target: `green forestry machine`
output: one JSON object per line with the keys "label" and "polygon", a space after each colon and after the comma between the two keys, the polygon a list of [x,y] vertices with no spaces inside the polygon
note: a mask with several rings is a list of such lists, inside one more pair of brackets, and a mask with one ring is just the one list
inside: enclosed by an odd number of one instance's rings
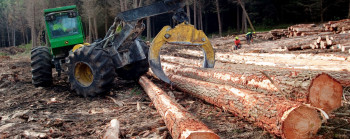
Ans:
{"label": "green forestry machine", "polygon": [[[113,85],[114,78],[117,76],[123,79],[132,80],[137,79],[151,68],[154,74],[160,79],[167,83],[171,83],[167,76],[163,72],[160,62],[160,57],[159,53],[163,44],[198,46],[202,46],[204,53],[204,62],[203,67],[210,68],[214,67],[214,52],[209,40],[203,32],[195,29],[192,25],[188,24],[188,20],[186,15],[183,10],[184,4],[183,0],[163,0],[150,5],[122,12],[117,15],[112,26],[111,26],[103,39],[92,44],[84,43],[84,35],[80,16],[75,5],[44,10],[46,26],[46,42],[47,46],[40,46],[32,49],[31,55],[32,83],[36,86],[49,86],[53,84],[52,69],[55,68],[59,77],[63,71],[67,73],[72,90],[85,97],[92,97],[110,90]],[[174,29],[169,26],[165,26],[154,39],[150,47],[143,41],[138,38],[145,28],[143,21],[145,18],[171,12],[174,13],[173,19],[179,23]],[[69,67],[64,71],[63,67]]]}

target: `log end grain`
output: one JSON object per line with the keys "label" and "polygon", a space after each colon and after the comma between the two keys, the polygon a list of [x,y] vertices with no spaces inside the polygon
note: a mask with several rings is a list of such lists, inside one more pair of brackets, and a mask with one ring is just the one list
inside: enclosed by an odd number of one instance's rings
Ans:
{"label": "log end grain", "polygon": [[302,105],[294,109],[292,109],[286,118],[283,123],[282,128],[284,134],[284,138],[289,139],[306,139],[315,137],[319,128],[321,127],[322,122],[317,111],[315,109],[305,106]]}
{"label": "log end grain", "polygon": [[336,80],[327,74],[323,73],[314,78],[309,88],[309,95],[308,100],[311,105],[322,109],[326,112],[329,113],[335,110],[341,106],[341,102],[343,90],[342,85]]}

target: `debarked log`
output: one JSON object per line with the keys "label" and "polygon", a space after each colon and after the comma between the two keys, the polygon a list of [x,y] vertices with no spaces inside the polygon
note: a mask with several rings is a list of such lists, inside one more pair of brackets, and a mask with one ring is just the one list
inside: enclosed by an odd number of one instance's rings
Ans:
{"label": "debarked log", "polygon": [[193,116],[188,112],[180,105],[170,98],[167,94],[148,79],[144,75],[139,79],[139,83],[151,99],[154,105],[159,113],[162,117],[169,131],[174,139],[198,139],[202,138],[219,139],[218,135],[217,135],[204,124]]}
{"label": "debarked log", "polygon": [[269,132],[283,138],[296,138],[301,139],[314,137],[321,125],[321,120],[317,111],[313,108],[307,106],[301,103],[271,96],[267,96],[260,93],[255,92],[243,89],[235,88],[231,86],[220,85],[175,75],[171,75],[170,78],[176,88],[202,99],[208,102],[224,109],[244,119],[254,123],[258,126],[263,128]]}
{"label": "debarked log", "polygon": [[[205,81],[220,84],[229,85],[264,93],[266,95],[273,95],[279,97],[285,97],[290,100],[312,104],[310,105],[320,108],[329,113],[341,106],[341,102],[343,90],[341,84],[329,75],[324,73],[300,72],[291,71],[286,69],[265,69],[264,74],[257,69],[252,68],[250,66],[231,68],[230,72],[218,69],[205,69],[193,67],[182,66],[180,65],[163,62],[162,65],[165,72],[169,72],[174,74]],[[274,82],[273,84],[269,78]]]}

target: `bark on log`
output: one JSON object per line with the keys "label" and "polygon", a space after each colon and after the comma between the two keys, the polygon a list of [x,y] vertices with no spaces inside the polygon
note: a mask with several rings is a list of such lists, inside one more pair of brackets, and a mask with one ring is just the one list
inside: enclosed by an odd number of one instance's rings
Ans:
{"label": "bark on log", "polygon": [[253,122],[258,126],[263,128],[271,133],[284,138],[312,138],[317,132],[321,125],[321,121],[317,112],[315,109],[308,107],[300,103],[265,95],[247,90],[221,85],[211,83],[174,75],[173,74],[170,78],[176,88],[200,98],[210,103],[229,111],[234,114],[249,121]]}
{"label": "bark on log", "polygon": [[[350,61],[346,61],[346,57],[342,58],[336,55],[332,54],[319,55],[311,54],[303,54],[297,55],[299,56],[295,58],[281,57],[283,56],[275,57],[279,59],[274,59],[269,57],[255,56],[246,56],[246,54],[241,54],[223,53],[217,52],[216,55],[215,60],[218,61],[233,63],[238,63],[255,65],[268,66],[287,68],[304,69],[322,70],[333,71],[346,71],[344,70],[350,71]],[[199,57],[203,57],[203,53],[200,51],[180,49],[182,50],[177,52],[179,53]],[[331,52],[342,51],[337,49],[333,50],[328,50],[326,51],[322,51],[322,53]],[[251,54],[253,53],[248,53]],[[275,54],[270,54],[273,55]],[[279,54],[282,55],[284,54]]]}
{"label": "bark on log", "polygon": [[174,139],[198,139],[202,138],[219,139],[219,136],[215,134],[212,130],[208,129],[202,122],[195,118],[180,105],[178,104],[172,99],[163,91],[144,76],[142,76],[139,81],[139,84],[143,87],[145,91],[151,99],[154,105],[159,113],[163,118],[167,127],[171,134]]}
{"label": "bark on log", "polygon": [[[313,106],[320,108],[329,113],[340,107],[342,95],[342,85],[337,81],[328,75],[324,73],[321,74],[308,72],[304,72],[282,69],[264,69],[267,71],[264,71],[269,77],[259,72],[259,69],[252,69],[247,66],[240,68],[231,68],[229,71],[217,69],[205,69],[188,67],[169,63],[163,63],[163,68],[165,72],[205,81],[220,84],[229,85],[264,93],[266,95],[272,95],[278,97],[285,97],[290,100],[303,102],[311,104]],[[310,97],[310,90],[319,90],[316,95],[315,93]],[[319,85],[319,80],[321,80],[325,84]],[[270,78],[276,83],[274,84],[268,79]],[[327,98],[323,98],[323,96],[327,96]]]}

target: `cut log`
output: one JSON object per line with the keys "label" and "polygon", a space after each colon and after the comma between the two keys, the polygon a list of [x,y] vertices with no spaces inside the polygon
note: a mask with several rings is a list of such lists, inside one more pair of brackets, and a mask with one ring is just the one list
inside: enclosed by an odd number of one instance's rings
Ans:
{"label": "cut log", "polygon": [[304,50],[307,49],[311,49],[311,45],[304,45],[300,47],[302,48],[300,49]]}
{"label": "cut log", "polygon": [[[339,108],[341,104],[342,92],[342,85],[337,81],[325,73],[320,74],[307,72],[293,71],[284,69],[282,70],[274,68],[265,69],[264,73],[268,74],[268,77],[253,68],[249,68],[249,66],[245,66],[244,68],[238,68],[236,69],[232,68],[228,71],[217,69],[205,69],[188,67],[174,64],[166,63],[163,62],[163,69],[168,73],[196,79],[214,83],[229,85],[264,93],[266,95],[273,95],[277,97],[285,97],[290,100],[303,102],[322,109],[328,113],[332,112],[334,110]],[[318,96],[314,95],[310,96],[309,90],[316,90],[319,89]],[[327,85],[319,86],[317,82],[321,79]],[[327,96],[327,99],[320,99],[321,96]],[[272,83],[269,78],[271,78],[276,84]],[[320,100],[318,101],[310,101],[312,100]],[[330,78],[325,78],[326,76]]]}
{"label": "cut log", "polygon": [[310,44],[310,48],[313,49],[317,48],[316,47],[316,45],[314,44]]}
{"label": "cut log", "polygon": [[322,41],[326,40],[326,38],[322,36],[319,36],[316,41],[319,45],[321,42]]}
{"label": "cut log", "polygon": [[208,129],[202,122],[195,118],[180,105],[172,99],[163,91],[144,76],[139,79],[139,83],[151,99],[153,103],[157,110],[164,120],[165,123],[171,134],[174,139],[198,139],[202,138],[219,139],[219,136],[215,134],[212,130]]}
{"label": "cut log", "polygon": [[267,131],[278,136],[285,138],[313,138],[317,132],[321,125],[321,121],[316,110],[300,103],[265,95],[247,90],[211,83],[174,75],[173,74],[170,78],[176,88],[195,96],[224,109],[248,121],[253,122],[258,126],[263,128]]}
{"label": "cut log", "polygon": [[104,135],[103,139],[119,139],[119,131],[120,125],[118,120],[116,119],[114,119],[110,121],[110,124],[106,131],[105,135]]}
{"label": "cut log", "polygon": [[[343,71],[345,70],[350,71],[350,62],[345,60],[347,58],[340,58],[343,59],[339,61],[337,60],[330,60],[333,59],[339,59],[339,57],[335,55],[330,55],[326,56],[322,55],[321,56],[317,55],[309,54],[304,57],[297,58],[275,57],[279,59],[274,59],[266,57],[256,56],[247,56],[242,54],[238,54],[226,53],[217,52],[216,55],[215,60],[224,62],[235,63],[250,64],[255,65],[270,66],[286,68],[305,69],[321,70],[336,71]],[[183,49],[177,52],[184,54],[198,57],[199,58],[203,57],[203,53],[201,51],[187,50]],[[337,52],[342,50],[339,49],[331,50],[327,49],[327,50],[318,51],[318,53]]]}
{"label": "cut log", "polygon": [[326,48],[326,44],[325,41],[321,41],[320,43],[320,47],[321,49],[325,49]]}
{"label": "cut log", "polygon": [[[342,96],[343,92],[343,88],[341,84],[333,78],[327,74],[320,74],[312,80],[311,84],[309,87],[309,96],[308,100],[310,104],[316,107],[321,108],[328,113],[340,107],[341,105]],[[332,92],[334,93],[329,93]]]}

